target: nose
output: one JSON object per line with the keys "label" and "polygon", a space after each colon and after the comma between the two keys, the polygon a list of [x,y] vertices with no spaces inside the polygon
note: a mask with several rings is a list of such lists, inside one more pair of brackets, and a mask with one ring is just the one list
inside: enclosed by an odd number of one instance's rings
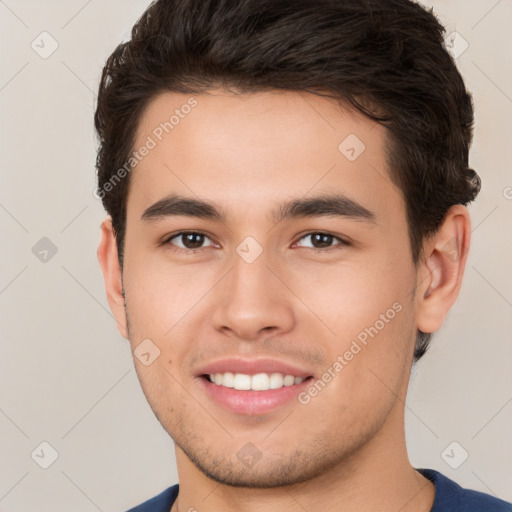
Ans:
{"label": "nose", "polygon": [[235,253],[233,260],[233,267],[226,277],[221,281],[220,286],[216,287],[215,308],[212,318],[215,328],[225,334],[240,340],[252,341],[290,331],[293,327],[295,322],[293,306],[294,295],[286,285],[286,276],[279,276],[279,270],[271,267],[264,251],[255,261],[249,263]]}

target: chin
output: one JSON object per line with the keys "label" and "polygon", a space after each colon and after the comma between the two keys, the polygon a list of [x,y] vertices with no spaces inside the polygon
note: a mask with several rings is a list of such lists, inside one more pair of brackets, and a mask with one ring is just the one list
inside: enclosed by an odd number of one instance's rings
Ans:
{"label": "chin", "polygon": [[262,452],[260,460],[248,460],[245,464],[238,459],[237,454],[230,456],[217,457],[205,450],[200,452],[200,457],[180,446],[192,463],[208,478],[218,483],[232,487],[261,489],[290,486],[311,480],[327,472],[339,464],[344,457],[343,455],[336,457],[334,453],[317,452],[312,455],[300,451],[284,456],[266,457]]}

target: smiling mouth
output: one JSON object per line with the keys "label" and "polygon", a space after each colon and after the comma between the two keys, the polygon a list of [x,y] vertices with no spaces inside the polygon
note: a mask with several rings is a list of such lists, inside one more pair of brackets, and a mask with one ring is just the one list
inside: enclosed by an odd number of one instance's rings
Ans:
{"label": "smiling mouth", "polygon": [[218,386],[233,389],[239,391],[265,391],[294,386],[312,378],[311,376],[305,377],[298,377],[290,374],[276,373],[260,373],[252,375],[240,373],[225,372],[205,375],[201,375],[206,380]]}

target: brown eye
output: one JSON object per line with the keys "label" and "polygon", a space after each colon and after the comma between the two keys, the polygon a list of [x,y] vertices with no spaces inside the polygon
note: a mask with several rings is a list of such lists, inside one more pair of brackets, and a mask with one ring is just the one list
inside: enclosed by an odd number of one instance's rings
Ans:
{"label": "brown eye", "polygon": [[[343,240],[335,236],[328,233],[318,232],[314,232],[303,236],[300,240],[305,240],[309,238],[311,241],[311,245],[300,245],[303,247],[307,247],[315,249],[330,249],[339,246],[348,245]],[[338,242],[333,245],[334,240]]]}
{"label": "brown eye", "polygon": [[209,246],[214,244],[211,243],[204,247],[205,240],[210,240],[205,234],[198,232],[182,232],[174,235],[168,239],[166,243],[172,245],[176,247],[176,249],[189,250],[201,249]]}
{"label": "brown eye", "polygon": [[182,237],[183,243],[186,248],[194,249],[199,247],[203,244],[205,236],[200,234],[194,233],[190,233],[188,234],[182,235]]}

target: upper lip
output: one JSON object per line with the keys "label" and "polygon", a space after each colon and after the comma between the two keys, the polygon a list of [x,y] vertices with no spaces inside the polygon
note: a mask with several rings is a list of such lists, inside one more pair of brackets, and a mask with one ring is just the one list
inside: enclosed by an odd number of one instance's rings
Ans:
{"label": "upper lip", "polygon": [[262,373],[280,373],[286,375],[291,375],[297,377],[308,377],[312,375],[311,373],[291,364],[286,363],[275,359],[267,358],[248,359],[238,358],[227,358],[212,362],[201,368],[198,373],[200,375],[206,375],[218,373],[227,373],[227,372],[251,375]]}

